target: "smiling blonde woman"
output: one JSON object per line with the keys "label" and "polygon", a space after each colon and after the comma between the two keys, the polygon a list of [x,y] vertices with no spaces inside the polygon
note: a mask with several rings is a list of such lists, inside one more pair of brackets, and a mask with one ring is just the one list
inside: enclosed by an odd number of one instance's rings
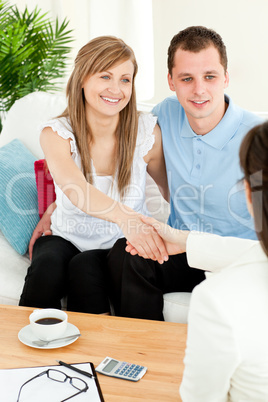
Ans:
{"label": "smiling blonde woman", "polygon": [[137,113],[134,82],[137,71],[137,63],[132,49],[119,38],[104,36],[92,40],[80,50],[75,61],[75,65],[67,86],[68,106],[61,116],[44,124],[40,140],[50,172],[54,181],[57,207],[51,215],[51,228],[52,236],[41,236],[34,244],[31,267],[29,267],[19,305],[60,308],[62,297],[67,296],[67,310],[91,313],[105,313],[109,311],[109,305],[106,266],[107,254],[117,239],[124,237],[132,241],[150,257],[163,260],[167,254],[163,242],[154,230],[142,222],[140,216],[147,213],[145,205],[145,190],[146,172],[148,172],[160,187],[166,198],[168,193],[160,130],[156,123],[156,117]]}

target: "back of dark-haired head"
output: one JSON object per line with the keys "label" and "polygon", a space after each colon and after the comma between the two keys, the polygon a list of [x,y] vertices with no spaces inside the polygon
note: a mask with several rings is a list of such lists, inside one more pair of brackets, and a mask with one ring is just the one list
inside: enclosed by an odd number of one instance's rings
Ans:
{"label": "back of dark-haired head", "polygon": [[212,45],[219,51],[220,61],[226,73],[228,61],[227,58],[226,48],[220,35],[213,30],[202,26],[191,26],[181,31],[173,37],[170,43],[168,50],[168,70],[170,75],[172,75],[172,70],[174,66],[174,57],[177,50],[179,48],[183,50],[197,53],[207,48]]}
{"label": "back of dark-haired head", "polygon": [[263,123],[263,124],[256,126],[249,131],[242,142],[239,155],[240,157],[240,163],[245,175],[245,179],[248,183],[251,190],[252,203],[255,225],[255,230],[265,252],[268,256],[268,122]]}

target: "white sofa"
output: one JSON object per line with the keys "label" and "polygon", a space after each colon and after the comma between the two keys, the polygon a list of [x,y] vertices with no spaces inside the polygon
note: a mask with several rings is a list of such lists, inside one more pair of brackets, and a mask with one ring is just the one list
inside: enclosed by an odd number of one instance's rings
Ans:
{"label": "white sofa", "polygon": [[[66,104],[65,95],[60,95],[50,94],[42,92],[35,92],[17,101],[7,114],[0,137],[0,149],[15,139],[19,139],[34,156],[38,159],[43,158],[43,153],[39,143],[38,127],[40,123],[58,115],[64,110]],[[10,244],[6,239],[2,231],[0,231],[0,304],[17,305],[19,300],[24,281],[25,276],[30,262],[27,254],[23,255],[19,254]],[[190,297],[190,293],[169,293],[164,296],[164,316],[166,321],[179,322],[183,323],[187,322],[187,316]],[[167,219],[169,211],[169,205],[164,201],[152,179],[148,175],[147,192],[147,206],[152,215],[158,219],[164,221]],[[1,197],[6,197],[6,187],[0,196]],[[14,160],[16,159],[16,155],[14,155]],[[37,199],[36,201],[36,210],[37,208]]]}

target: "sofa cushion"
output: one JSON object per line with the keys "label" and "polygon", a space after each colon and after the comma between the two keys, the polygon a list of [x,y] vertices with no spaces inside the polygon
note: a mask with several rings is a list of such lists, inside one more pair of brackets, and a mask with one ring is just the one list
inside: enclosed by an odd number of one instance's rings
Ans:
{"label": "sofa cushion", "polygon": [[148,173],[147,172],[146,183],[146,192],[145,190],[146,198],[146,206],[149,213],[152,217],[162,222],[166,223],[170,212],[170,206],[168,202],[163,198],[158,187],[154,181]]}
{"label": "sofa cushion", "polygon": [[0,304],[18,305],[19,300],[22,290],[24,283],[24,279],[27,273],[27,269],[30,265],[30,261],[27,255],[21,256],[23,255],[18,254],[8,242],[0,230],[0,253],[1,257],[0,264]]}
{"label": "sofa cushion", "polygon": [[191,294],[190,292],[175,292],[173,293],[167,293],[163,295],[164,301],[164,306],[163,313],[165,321],[173,322],[178,323],[188,323],[188,315],[190,302]]}
{"label": "sofa cushion", "polygon": [[7,113],[5,120],[3,122],[3,129],[0,136],[0,146],[5,145],[16,138],[22,141],[22,142],[38,159],[43,158],[44,155],[39,142],[40,128],[41,123],[43,123],[57,116],[63,112],[66,107],[66,97],[62,94],[54,94],[43,92],[33,92],[22,98],[18,99]]}
{"label": "sofa cushion", "polygon": [[28,249],[28,245],[33,231],[39,220],[37,204],[37,192],[34,171],[34,166],[35,158],[28,149],[24,146],[20,140],[16,139],[1,148],[0,149],[0,229],[3,233],[8,241],[17,252],[22,255],[26,253]]}
{"label": "sofa cushion", "polygon": [[55,201],[56,197],[53,179],[52,178],[44,159],[40,159],[42,160],[35,161],[34,166],[36,181],[38,196],[38,209],[40,218],[42,217],[47,208],[51,203]]}

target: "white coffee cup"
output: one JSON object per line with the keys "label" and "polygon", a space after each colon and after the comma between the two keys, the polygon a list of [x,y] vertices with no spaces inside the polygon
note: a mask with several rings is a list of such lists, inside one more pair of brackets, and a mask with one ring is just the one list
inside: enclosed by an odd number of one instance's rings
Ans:
{"label": "white coffee cup", "polygon": [[29,317],[31,328],[34,335],[39,339],[48,341],[54,339],[59,338],[64,335],[67,328],[68,317],[65,311],[57,309],[39,309],[34,311]]}

